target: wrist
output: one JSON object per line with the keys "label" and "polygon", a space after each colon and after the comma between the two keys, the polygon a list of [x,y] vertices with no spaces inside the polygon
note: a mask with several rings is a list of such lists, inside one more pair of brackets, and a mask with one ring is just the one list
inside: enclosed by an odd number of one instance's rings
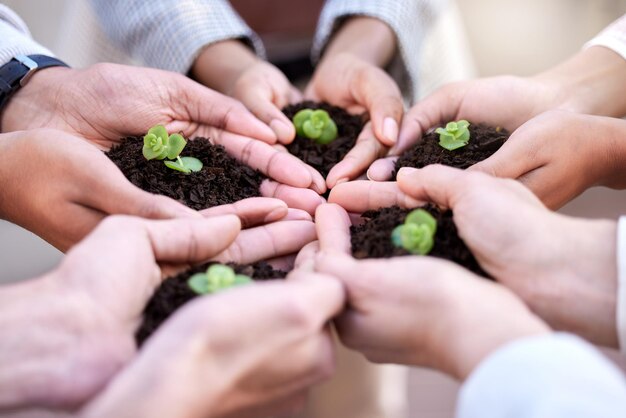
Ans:
{"label": "wrist", "polygon": [[396,52],[397,48],[397,40],[394,32],[387,24],[380,20],[375,18],[358,16],[347,18],[329,43],[322,56],[322,61],[339,54],[350,54],[374,66],[382,68],[388,65]]}
{"label": "wrist", "polygon": [[585,49],[566,61],[549,70],[534,77],[538,81],[546,83],[554,87],[556,94],[556,107],[565,110],[588,114],[619,117],[626,115],[626,60],[612,50],[598,46]]}
{"label": "wrist", "polygon": [[0,132],[3,133],[30,129],[37,125],[32,125],[31,122],[40,119],[42,114],[49,112],[57,113],[59,105],[59,98],[64,96],[60,86],[72,76],[68,75],[77,70],[66,67],[48,67],[37,71],[30,79],[27,84],[15,92],[9,99],[5,107],[0,110]]}
{"label": "wrist", "polygon": [[244,44],[237,40],[226,40],[206,46],[202,51],[192,66],[190,74],[195,80],[208,87],[224,94],[230,95],[234,88],[236,82],[243,73],[250,67],[261,60]]}

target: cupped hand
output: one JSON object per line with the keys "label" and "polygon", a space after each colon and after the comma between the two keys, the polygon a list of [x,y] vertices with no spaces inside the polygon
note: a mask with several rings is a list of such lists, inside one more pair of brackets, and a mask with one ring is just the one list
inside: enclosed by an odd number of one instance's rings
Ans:
{"label": "cupped hand", "polygon": [[374,160],[386,154],[388,147],[393,146],[398,141],[398,133],[404,111],[402,95],[397,85],[385,71],[349,53],[339,53],[324,58],[320,63],[310,83],[305,91],[305,98],[317,101],[323,101],[346,109],[352,113],[368,112],[371,122],[364,130],[352,152],[333,168],[327,178],[327,184],[330,189],[340,182],[352,179],[363,173]]}
{"label": "cupped hand", "polygon": [[280,110],[289,104],[300,102],[303,95],[294,87],[280,70],[266,61],[257,60],[254,64],[243,71],[234,84],[231,95],[240,101],[260,120],[267,124],[274,132],[279,142],[286,144],[292,142],[296,134],[294,125]]}
{"label": "cupped hand", "polygon": [[143,135],[154,125],[161,124],[170,132],[182,132],[190,138],[199,136],[209,138],[215,143],[224,146],[231,155],[281,183],[300,188],[314,188],[319,194],[325,191],[324,179],[305,164],[296,158],[280,152],[270,145],[277,142],[276,134],[266,125],[255,117],[239,102],[205,87],[181,75],[159,70],[111,64],[98,64],[85,69],[51,68],[36,73],[25,87],[19,90],[9,101],[0,121],[3,133],[44,127],[62,130],[86,139],[106,150],[124,137]]}
{"label": "cupped hand", "polygon": [[398,204],[405,207],[414,207],[428,201],[452,209],[459,234],[485,271],[519,295],[530,307],[553,327],[577,333],[599,344],[617,346],[615,322],[617,278],[616,251],[616,225],[614,221],[573,218],[550,212],[533,193],[517,181],[497,178],[475,171],[464,171],[447,167],[434,165],[418,170],[405,167],[398,172],[398,183],[356,182],[348,183],[333,190],[330,201],[345,205],[347,210],[362,209],[368,206],[373,209]]}
{"label": "cupped hand", "polygon": [[561,90],[554,84],[543,79],[506,76],[451,83],[444,86],[415,105],[404,117],[397,144],[390,151],[390,157],[376,161],[368,170],[368,177],[373,180],[384,181],[391,178],[397,156],[401,154],[417,142],[427,132],[448,122],[464,119],[474,123],[482,123],[495,127],[503,127],[512,132],[524,123],[540,113],[556,107],[563,101]]}
{"label": "cupped hand", "polygon": [[350,256],[349,221],[347,214],[340,206],[328,204],[319,207],[316,216],[321,252],[316,258],[315,270],[337,278],[346,288],[349,309],[334,321],[342,342],[351,348],[360,351],[371,361],[433,367],[463,379],[491,352],[510,341],[532,335],[548,332],[548,327],[531,314],[521,301],[505,288],[477,276],[449,262],[428,257],[411,256],[386,259],[357,261]]}
{"label": "cupped hand", "polygon": [[262,417],[289,412],[301,405],[310,386],[328,378],[334,369],[333,345],[326,323],[343,308],[344,294],[342,287],[336,280],[317,274],[300,274],[284,283],[265,283],[249,288],[233,289],[214,296],[197,299],[180,310],[148,341],[139,357],[111,383],[108,387],[83,413],[85,417],[134,416],[150,416],[186,418],[223,417]]}
{"label": "cupped hand", "polygon": [[560,207],[594,185],[601,185],[621,189],[626,187],[623,174],[624,148],[621,144],[626,131],[626,122],[620,119],[586,115],[564,111],[549,111],[530,120],[515,131],[499,151],[489,158],[473,166],[469,170],[479,170],[495,176],[517,179],[531,190],[549,207],[555,209]]}

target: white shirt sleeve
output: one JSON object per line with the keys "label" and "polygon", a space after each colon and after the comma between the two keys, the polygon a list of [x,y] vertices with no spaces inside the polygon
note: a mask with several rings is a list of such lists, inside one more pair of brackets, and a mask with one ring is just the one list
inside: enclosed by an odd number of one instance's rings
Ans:
{"label": "white shirt sleeve", "polygon": [[95,13],[105,32],[114,43],[129,55],[152,67],[183,73],[187,73],[204,47],[213,43],[229,39],[241,39],[252,47],[258,55],[264,56],[265,50],[260,39],[235,11],[227,0],[91,0]]}
{"label": "white shirt sleeve", "polygon": [[585,45],[586,48],[594,46],[602,46],[611,49],[626,59],[626,14],[605,29],[597,36]]}
{"label": "white shirt sleeve", "polygon": [[420,64],[421,48],[425,33],[431,24],[447,3],[448,0],[327,0],[319,20],[312,53],[314,63],[318,60],[333,34],[345,18],[352,16],[367,16],[377,18],[389,25],[396,35],[398,42],[398,53],[391,65],[400,68],[397,80],[402,90],[411,101],[418,96],[413,87],[417,86]]}
{"label": "white shirt sleeve", "polygon": [[618,278],[616,320],[618,341],[621,353],[626,357],[626,217],[620,217],[618,224],[617,249],[617,265]]}
{"label": "white shirt sleeve", "polygon": [[32,39],[26,25],[19,16],[5,5],[0,4],[0,65],[4,65],[17,55],[31,55],[38,54],[50,56],[55,56],[48,49],[42,46]]}
{"label": "white shirt sleeve", "polygon": [[568,334],[553,334],[522,339],[502,347],[482,362],[467,380],[461,390],[457,412],[457,418],[621,418],[626,417],[626,381],[621,371],[592,346],[579,338]]}

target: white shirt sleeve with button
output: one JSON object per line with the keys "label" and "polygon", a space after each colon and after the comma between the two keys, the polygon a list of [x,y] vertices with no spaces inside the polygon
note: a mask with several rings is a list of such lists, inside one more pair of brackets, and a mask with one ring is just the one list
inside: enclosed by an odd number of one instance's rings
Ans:
{"label": "white shirt sleeve with button", "polygon": [[499,349],[482,362],[467,380],[461,390],[457,410],[457,418],[621,418],[626,417],[626,381],[621,371],[592,346],[581,339],[567,334],[552,334],[527,338],[509,344]]}
{"label": "white shirt sleeve with button", "polygon": [[611,49],[626,59],[626,15],[624,15],[605,29],[597,36],[585,45],[585,47],[602,46]]}
{"label": "white shirt sleeve with button", "polygon": [[19,16],[5,5],[0,4],[0,65],[4,65],[17,55],[31,55],[38,54],[50,56],[54,56],[50,51],[33,40],[26,25]]}

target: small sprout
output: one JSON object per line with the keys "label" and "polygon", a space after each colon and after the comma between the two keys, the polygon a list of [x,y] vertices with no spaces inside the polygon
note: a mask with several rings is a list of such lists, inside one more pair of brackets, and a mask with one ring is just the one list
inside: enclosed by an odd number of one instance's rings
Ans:
{"label": "small sprout", "polygon": [[449,122],[446,126],[446,128],[437,128],[435,132],[440,135],[439,145],[444,148],[450,151],[466,146],[470,139],[470,132],[468,128],[470,125],[468,121],[465,120],[461,120],[456,122]]}
{"label": "small sprout", "polygon": [[395,246],[403,248],[413,254],[426,255],[432,250],[434,243],[434,238],[437,227],[437,223],[434,217],[424,209],[416,209],[408,214],[405,220],[404,224],[400,225],[393,230],[391,239]]}
{"label": "small sprout", "polygon": [[328,113],[324,110],[303,109],[296,113],[293,118],[293,122],[297,133],[299,136],[308,138],[319,144],[325,145],[330,143],[336,139],[338,135],[338,130],[336,124],[330,117]]}
{"label": "small sprout", "polygon": [[193,157],[179,157],[187,143],[183,136],[179,134],[168,135],[167,130],[161,125],[157,125],[149,130],[144,139],[143,155],[148,160],[156,159],[161,160],[169,159],[174,161],[164,161],[164,164],[169,168],[188,174],[192,172],[198,172],[203,168],[203,163],[199,160]]}
{"label": "small sprout", "polygon": [[205,273],[198,273],[193,275],[188,281],[189,287],[195,292],[200,295],[213,293],[233,287],[252,283],[252,279],[246,275],[236,274],[234,270],[229,266],[218,264],[214,264],[209,267]]}

